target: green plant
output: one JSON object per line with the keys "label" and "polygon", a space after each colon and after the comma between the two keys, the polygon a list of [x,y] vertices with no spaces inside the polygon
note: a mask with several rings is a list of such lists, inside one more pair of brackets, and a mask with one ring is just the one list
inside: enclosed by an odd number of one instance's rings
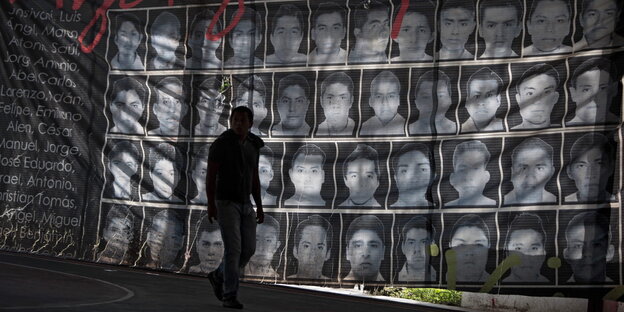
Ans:
{"label": "green plant", "polygon": [[389,287],[377,291],[373,294],[408,299],[426,302],[454,306],[460,306],[462,295],[460,291],[431,288],[395,288]]}

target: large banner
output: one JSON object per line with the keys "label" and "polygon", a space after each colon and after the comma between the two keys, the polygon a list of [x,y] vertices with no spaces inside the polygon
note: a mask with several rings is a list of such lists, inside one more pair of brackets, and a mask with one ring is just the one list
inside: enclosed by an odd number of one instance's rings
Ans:
{"label": "large banner", "polygon": [[207,222],[205,181],[210,143],[227,128],[231,108],[243,105],[254,110],[253,131],[265,141],[259,164],[265,222],[257,227],[256,251],[243,273],[247,281],[351,287],[355,284],[421,286],[532,294],[586,296],[589,288],[604,293],[622,283],[622,89],[624,57],[623,4],[617,0],[365,0],[216,2],[195,0],[75,1],[8,0],[0,2],[0,222],[0,249],[204,276],[219,265],[224,251],[218,225]]}

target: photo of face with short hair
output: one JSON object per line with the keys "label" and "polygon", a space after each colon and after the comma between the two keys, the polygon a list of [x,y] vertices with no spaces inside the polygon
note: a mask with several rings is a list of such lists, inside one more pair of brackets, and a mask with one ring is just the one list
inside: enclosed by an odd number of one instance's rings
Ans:
{"label": "photo of face with short hair", "polygon": [[110,97],[110,101],[109,108],[113,126],[109,129],[109,133],[115,133],[144,135],[143,119],[147,102],[147,88],[143,79],[135,76],[131,77],[127,76],[113,81],[112,90]]}
{"label": "photo of face with short hair", "polygon": [[[189,48],[190,56],[186,60],[186,69],[222,69],[222,48],[223,38],[212,40],[206,38],[210,24],[215,17],[215,8],[203,8],[199,13],[195,13],[190,24],[189,33],[187,37],[187,44]],[[222,20],[216,17],[216,21],[211,31],[211,35],[215,35],[223,30]],[[190,17],[193,9],[189,8],[188,16]]]}
{"label": "photo of face with short hair", "polygon": [[137,182],[139,178],[137,174],[141,165],[142,157],[138,145],[130,141],[121,141],[112,141],[107,154],[107,167],[109,174],[107,180],[107,187],[105,192],[105,196],[111,198],[130,200],[138,200],[138,186]]}
{"label": "photo of face with short hair", "polygon": [[433,133],[442,134],[455,134],[457,131],[457,124],[455,118],[455,108],[458,101],[456,98],[458,93],[456,89],[458,76],[458,67],[445,67],[439,69],[422,72],[416,68],[412,69],[411,88],[409,98],[410,104],[412,108],[410,112],[410,122],[408,129],[410,135],[428,135]]}
{"label": "photo of face with short hair", "polygon": [[331,200],[328,204],[325,199],[331,199],[334,187],[331,177],[332,170],[331,166],[335,157],[336,153],[334,144],[312,143],[305,144],[291,144],[287,145],[287,158],[284,165],[289,168],[287,172],[290,183],[286,185],[284,196],[284,206],[314,206],[324,208],[331,207]]}
{"label": "photo of face with short hair", "polygon": [[503,193],[505,193],[504,200],[504,205],[543,204],[553,204],[557,202],[558,190],[556,186],[556,179],[552,179],[560,166],[560,161],[558,155],[554,152],[559,150],[561,145],[559,136],[532,136],[534,137],[522,138],[506,139],[505,142],[506,149],[503,156],[503,164],[505,180],[502,186]]}
{"label": "photo of face with short hair", "polygon": [[563,111],[565,107],[565,93],[563,89],[562,79],[566,77],[566,68],[553,62],[553,65],[548,63],[528,64],[512,64],[512,71],[518,78],[514,81],[509,93],[512,105],[512,110],[508,117],[508,120],[512,130],[519,130],[542,129],[562,126],[559,122],[563,119]]}
{"label": "photo of face with short hair", "polygon": [[352,215],[356,218],[352,219],[350,214],[344,222],[349,224],[345,234],[344,241],[343,272],[349,272],[341,278],[347,282],[385,282],[390,268],[389,254],[391,250],[391,244],[386,238],[387,234],[386,231],[391,229],[388,217],[371,215]]}
{"label": "photo of face with short hair", "polygon": [[357,102],[358,96],[357,88],[353,88],[359,84],[360,71],[337,71],[325,76],[319,72],[320,90],[319,100],[323,117],[317,118],[323,121],[317,126],[316,133],[317,136],[352,136],[359,120],[357,113]]}
{"label": "photo of face with short hair", "polygon": [[196,260],[190,263],[196,263],[188,268],[188,273],[200,274],[205,275],[215,270],[220,264],[223,258],[224,252],[224,244],[219,225],[215,222],[210,224],[206,213],[193,213],[191,217],[195,220],[191,222],[191,228],[189,233],[191,240],[193,254],[191,259]]}
{"label": "photo of face with short hair", "polygon": [[618,80],[620,76],[618,69],[620,62],[613,62],[609,59],[600,57],[593,57],[588,59],[578,58],[570,61],[570,66],[571,76],[568,82],[568,88],[570,96],[568,115],[566,118],[566,126],[582,126],[587,125],[610,124],[618,123],[620,121],[619,112],[614,113],[615,110],[619,110],[618,105],[613,105],[613,103],[620,93],[620,84]]}
{"label": "photo of face with short hair", "polygon": [[144,70],[143,60],[145,51],[141,44],[145,38],[143,21],[146,19],[145,15],[139,12],[133,13],[124,12],[110,19],[113,22],[112,29],[114,29],[113,44],[107,45],[110,47],[115,47],[117,52],[110,60],[110,65],[113,70]]}
{"label": "photo of face with short hair", "polygon": [[269,13],[268,20],[269,33],[268,37],[270,45],[267,51],[266,64],[269,66],[301,66],[306,64],[307,59],[306,50],[307,42],[303,40],[308,32],[307,28],[307,24],[309,12],[306,7],[301,7],[294,3],[287,3],[278,5],[267,4],[267,9]]}
{"label": "photo of face with short hair", "polygon": [[[265,19],[265,13],[262,7],[259,5],[254,8],[246,7],[238,22],[230,32],[226,36],[226,60],[224,64],[224,68],[246,68],[261,67],[265,64],[261,58],[264,54],[263,43]],[[231,21],[237,13],[237,6],[232,5],[226,9],[227,21]]]}
{"label": "photo of face with short hair", "polygon": [[489,65],[488,67],[473,68],[472,70],[467,70],[467,75],[462,75],[462,81],[466,81],[464,91],[465,97],[464,104],[465,110],[460,109],[460,121],[463,114],[467,119],[461,124],[461,133],[480,132],[505,131],[503,119],[498,116],[504,116],[504,111],[507,109],[505,91],[508,82],[506,66]]}
{"label": "photo of face with short hair", "polygon": [[390,39],[390,14],[391,6],[387,0],[366,0],[356,4],[351,10],[352,32],[352,48],[349,54],[348,61],[350,64],[361,63],[388,63],[388,57],[387,50]]}
{"label": "photo of face with short hair", "polygon": [[182,203],[185,190],[180,183],[185,184],[184,164],[184,152],[180,151],[179,147],[169,143],[161,143],[155,142],[150,146],[146,146],[147,151],[148,171],[144,172],[144,180],[150,184],[144,188],[152,191],[142,194],[142,201]]}
{"label": "photo of face with short hair", "polygon": [[479,29],[478,34],[480,39],[479,44],[480,58],[501,58],[518,57],[520,49],[523,20],[523,5],[521,0],[481,0],[479,3]]}
{"label": "photo of face with short hair", "polygon": [[130,206],[114,204],[109,207],[111,208],[104,214],[103,228],[99,245],[99,251],[96,256],[95,261],[101,263],[121,265],[130,265],[133,257],[136,256],[135,252],[131,252],[131,244],[135,243],[135,230],[135,221],[143,217],[137,212],[132,210]]}
{"label": "photo of face with short hair", "polygon": [[275,98],[276,114],[279,118],[273,126],[271,131],[274,136],[286,136],[305,137],[309,136],[314,117],[312,113],[307,114],[310,106],[313,101],[312,93],[314,86],[310,85],[309,81],[316,81],[311,77],[305,77],[301,74],[295,73],[280,77],[274,77],[279,80],[277,87],[277,94]]}
{"label": "photo of face with short hair", "polygon": [[[623,5],[621,1],[613,0],[582,0],[577,2],[578,4],[577,31],[575,35],[578,39],[574,44],[574,50],[579,51],[585,49],[596,49],[614,47],[618,47],[624,45],[624,38],[621,34]],[[621,31],[618,34],[617,30]]]}
{"label": "photo of face with short hair", "polygon": [[391,157],[392,177],[396,189],[391,190],[391,196],[398,193],[396,200],[389,199],[389,202],[394,202],[389,206],[396,208],[433,207],[432,199],[431,187],[435,177],[436,169],[436,163],[433,157],[433,145],[425,143],[408,143],[401,146],[397,144],[393,146],[395,150]]}
{"label": "photo of face with short hair", "polygon": [[[390,59],[393,63],[398,62],[411,62],[432,61],[432,44],[434,41],[435,34],[434,30],[436,1],[425,0],[410,3],[402,19],[397,38],[393,39],[392,52],[394,56]],[[395,2],[393,18],[396,19],[401,7]]]}
{"label": "photo of face with short hair", "polygon": [[251,109],[253,113],[253,122],[250,131],[254,134],[261,137],[267,136],[268,128],[271,123],[271,116],[270,111],[271,105],[272,83],[272,79],[271,75],[256,74],[252,75],[233,75],[234,89],[234,98],[232,107],[245,106]]}
{"label": "photo of face with short hair", "polygon": [[336,64],[345,64],[347,59],[347,53],[345,41],[347,30],[347,13],[345,5],[342,1],[332,1],[330,2],[324,2],[320,3],[313,12],[311,17],[310,42],[311,51],[308,56],[308,64],[313,65]]}
{"label": "photo of face with short hair", "polygon": [[154,83],[153,94],[152,114],[150,117],[151,123],[147,126],[154,129],[148,130],[148,135],[165,136],[186,136],[189,134],[188,127],[186,124],[188,108],[187,99],[187,94],[182,80],[175,76],[169,76],[161,79],[155,77],[155,81],[149,81]]}
{"label": "photo of face with short hair", "polygon": [[206,181],[207,175],[208,159],[210,143],[202,144],[192,144],[193,149],[190,162],[189,175],[196,189],[189,189],[189,196],[193,196],[190,200],[190,204],[198,204],[203,205],[207,204]]}
{"label": "photo of face with short hair", "polygon": [[146,216],[146,232],[144,236],[145,240],[142,244],[137,264],[142,267],[159,270],[175,271],[179,269],[184,250],[186,230],[184,226],[186,214],[172,209],[151,208],[145,213],[151,217]]}
{"label": "photo of face with short hair", "polygon": [[[260,149],[259,157],[258,170],[260,185],[261,200],[264,207],[269,207],[276,206],[278,202],[277,197],[281,193],[282,187],[280,176],[279,162],[282,154],[282,145],[267,144]],[[255,201],[251,200],[255,204]]]}
{"label": "photo of face with short hair", "polygon": [[571,32],[571,22],[573,14],[569,0],[532,0],[527,2],[528,8],[526,16],[526,27],[528,35],[522,52],[523,56],[543,55],[552,54],[571,53],[572,51],[570,36]]}
{"label": "photo of face with short hair", "polygon": [[264,222],[256,225],[256,246],[254,255],[250,259],[244,269],[244,277],[256,277],[273,279],[277,279],[281,278],[281,274],[277,270],[276,264],[275,260],[281,257],[280,249],[283,248],[282,241],[285,241],[282,236],[282,231],[280,226],[281,214],[273,214],[273,216],[265,213],[264,218]]}
{"label": "photo of face with short hair", "polygon": [[395,281],[409,283],[425,283],[437,281],[438,270],[435,268],[439,266],[438,260],[439,252],[437,244],[440,226],[437,215],[427,214],[429,215],[401,215],[402,222],[397,223],[394,231],[398,237],[396,239],[397,243],[394,248],[394,252],[398,259],[394,271],[397,272]]}
{"label": "photo of face with short hair", "polygon": [[[343,144],[339,145],[339,159],[344,159],[342,166],[342,180],[343,183],[338,182],[338,191],[336,201],[339,207],[358,207],[369,208],[381,207],[385,199],[387,184],[387,179],[383,165],[387,157],[383,152],[390,150],[386,144],[372,143],[361,143],[359,144]],[[348,194],[348,197],[344,198],[344,194]]]}
{"label": "photo of face with short hair", "polygon": [[185,37],[185,30],[182,26],[187,12],[182,10],[168,9],[166,11],[154,10],[150,16],[151,21],[149,31],[150,53],[151,57],[148,64],[148,69],[155,70],[164,70],[179,69],[183,68],[185,62],[181,59],[184,52],[184,48],[181,44],[181,39]]}
{"label": "photo of face with short hair", "polygon": [[225,119],[224,109],[227,101],[225,94],[221,89],[222,83],[222,77],[216,76],[194,76],[193,79],[196,86],[195,91],[195,98],[194,107],[196,110],[196,121],[194,122],[193,133],[194,136],[217,136],[227,130],[227,122]]}
{"label": "photo of face with short hair", "polygon": [[390,136],[405,135],[406,112],[405,95],[406,90],[402,90],[401,82],[398,77],[407,77],[407,73],[401,70],[385,70],[380,72],[376,71],[364,71],[362,81],[363,89],[361,111],[362,109],[362,120],[366,120],[362,123],[360,130],[360,135],[365,136]]}
{"label": "photo of face with short hair", "polygon": [[339,240],[335,236],[334,229],[335,219],[330,219],[329,216],[317,214],[297,214],[293,216],[294,231],[289,234],[294,238],[289,249],[291,253],[290,260],[288,265],[289,271],[293,273],[286,278],[291,279],[295,279],[318,280],[327,281],[334,278],[334,261],[331,259],[337,259],[338,248],[332,243]]}
{"label": "photo of face with short hair", "polygon": [[466,1],[462,0],[447,0],[440,3],[438,22],[438,26],[440,46],[438,54],[438,59],[443,60],[474,59],[474,33],[476,26],[476,11],[475,2],[471,0]]}

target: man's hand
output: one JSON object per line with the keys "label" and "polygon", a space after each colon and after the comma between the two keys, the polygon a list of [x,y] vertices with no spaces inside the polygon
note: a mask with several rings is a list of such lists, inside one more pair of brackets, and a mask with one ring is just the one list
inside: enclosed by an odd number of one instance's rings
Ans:
{"label": "man's hand", "polygon": [[264,216],[263,209],[261,208],[257,208],[256,213],[256,220],[258,224],[262,224],[264,221]]}
{"label": "man's hand", "polygon": [[215,205],[214,204],[210,205],[209,203],[208,208],[208,219],[211,224],[213,223],[213,220],[217,220],[217,210]]}

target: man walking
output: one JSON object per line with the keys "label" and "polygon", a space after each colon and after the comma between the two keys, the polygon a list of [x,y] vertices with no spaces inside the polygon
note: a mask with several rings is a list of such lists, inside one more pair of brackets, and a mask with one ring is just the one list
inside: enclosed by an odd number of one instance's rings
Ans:
{"label": "man walking", "polygon": [[[208,162],[207,189],[209,222],[217,219],[220,226],[224,245],[224,258],[219,267],[208,274],[208,278],[218,299],[223,301],[223,307],[242,309],[243,305],[237,300],[240,272],[255,252],[256,234],[256,223],[261,224],[264,219],[258,172],[259,149],[265,144],[260,138],[249,132],[253,122],[253,112],[245,106],[240,106],[233,109],[230,118],[230,129],[222,133],[210,147]],[[255,214],[250,199],[250,193],[253,197],[257,208]]]}

